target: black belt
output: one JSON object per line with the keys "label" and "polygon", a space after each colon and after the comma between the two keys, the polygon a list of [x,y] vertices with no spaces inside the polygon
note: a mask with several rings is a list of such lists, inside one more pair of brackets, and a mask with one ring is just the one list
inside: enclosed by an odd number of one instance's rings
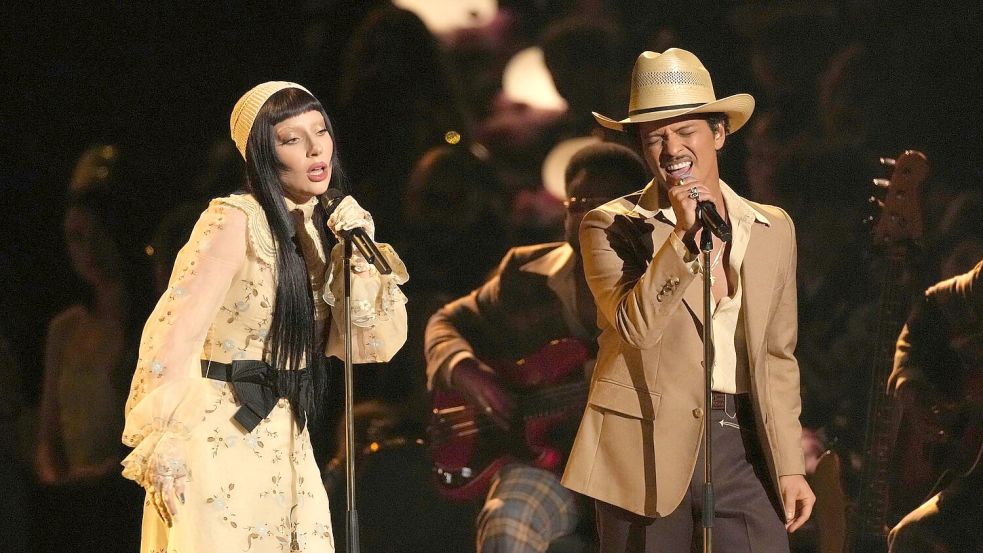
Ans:
{"label": "black belt", "polygon": [[274,370],[268,363],[258,360],[236,360],[229,364],[202,359],[201,364],[202,377],[228,382],[231,386],[236,400],[240,406],[233,417],[247,432],[251,432],[262,420],[268,417],[280,398],[289,399],[296,420],[302,432],[306,424],[306,405],[311,396],[310,374],[306,369],[292,370]]}

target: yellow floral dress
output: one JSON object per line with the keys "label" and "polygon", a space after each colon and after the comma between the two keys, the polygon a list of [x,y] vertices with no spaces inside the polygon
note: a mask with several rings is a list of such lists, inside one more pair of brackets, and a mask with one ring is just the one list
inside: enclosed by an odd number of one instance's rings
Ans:
{"label": "yellow floral dress", "polygon": [[[265,215],[252,195],[234,195],[212,201],[197,223],[191,237],[177,257],[169,285],[146,324],[127,406],[123,442],[134,449],[124,461],[123,475],[140,483],[150,460],[186,476],[184,503],[179,505],[172,527],[166,527],[151,504],[144,503],[142,553],[177,553],[243,551],[259,553],[289,551],[326,553],[335,551],[328,504],[306,427],[300,432],[289,401],[281,397],[268,415],[249,433],[232,418],[239,407],[229,382],[202,377],[208,360],[219,363],[265,359],[276,290],[275,248]],[[385,277],[363,263],[356,263],[353,286],[354,362],[386,361],[404,343],[406,331],[405,298],[397,286],[407,279],[405,268],[391,248],[384,249],[395,271]],[[340,245],[334,249],[328,262],[311,220],[316,199],[300,206],[287,202],[295,217],[315,293],[316,319],[322,329],[331,311],[327,353],[336,355],[343,316],[340,310]]]}

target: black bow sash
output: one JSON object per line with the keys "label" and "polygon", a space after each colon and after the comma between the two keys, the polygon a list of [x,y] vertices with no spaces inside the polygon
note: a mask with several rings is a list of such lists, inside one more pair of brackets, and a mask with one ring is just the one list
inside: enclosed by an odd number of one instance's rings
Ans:
{"label": "black bow sash", "polygon": [[268,363],[258,360],[236,360],[229,364],[206,360],[201,360],[202,376],[230,383],[236,400],[240,407],[233,417],[247,432],[251,432],[262,420],[268,417],[280,398],[288,398],[300,431],[306,426],[306,407],[311,396],[311,385],[309,372],[305,369],[295,370],[274,370]]}

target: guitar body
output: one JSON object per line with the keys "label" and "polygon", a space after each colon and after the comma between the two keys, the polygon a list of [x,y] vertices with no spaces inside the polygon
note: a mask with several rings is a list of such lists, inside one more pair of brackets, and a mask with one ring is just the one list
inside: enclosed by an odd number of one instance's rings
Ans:
{"label": "guitar body", "polygon": [[506,464],[517,461],[552,472],[561,471],[570,446],[569,440],[586,402],[588,388],[584,378],[584,366],[591,357],[590,349],[581,341],[574,339],[553,340],[538,351],[518,361],[506,362],[483,361],[495,369],[514,396],[523,424],[511,432],[504,431],[483,414],[473,409],[460,394],[452,390],[435,390],[432,395],[432,415],[429,429],[430,449],[439,490],[444,496],[454,500],[467,501],[483,498],[487,493],[495,474]]}
{"label": "guitar body", "polygon": [[846,517],[848,502],[848,498],[842,486],[842,472],[841,459],[835,451],[827,450],[819,459],[814,473],[809,476],[809,483],[816,496],[813,516],[820,531],[818,537],[818,553],[844,553],[847,536],[847,522]]}
{"label": "guitar body", "polygon": [[[979,471],[983,454],[983,374],[974,374],[960,386],[965,396],[952,400],[938,399],[929,407],[930,426],[926,429],[923,425],[911,424],[913,436],[906,439],[906,443],[922,448],[914,452],[919,456],[915,465],[920,469],[916,474],[920,479],[914,479],[909,471],[900,472],[904,484],[916,485],[925,492],[915,499],[922,501],[940,491],[958,477]],[[903,464],[900,460],[904,456],[899,453],[899,467]]]}
{"label": "guitar body", "polygon": [[888,514],[888,523],[893,524],[931,496],[940,475],[940,456],[947,440],[943,436],[926,432],[906,414],[902,414],[891,472],[890,507]]}

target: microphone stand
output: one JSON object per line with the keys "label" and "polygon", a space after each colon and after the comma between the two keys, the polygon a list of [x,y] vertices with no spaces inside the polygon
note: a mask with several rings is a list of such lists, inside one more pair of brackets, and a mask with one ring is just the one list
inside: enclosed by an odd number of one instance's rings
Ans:
{"label": "microphone stand", "polygon": [[344,404],[345,416],[346,456],[346,496],[347,502],[346,523],[347,553],[359,553],[359,533],[358,518],[355,500],[355,450],[353,404],[353,394],[352,341],[351,286],[352,271],[351,262],[353,251],[353,242],[351,233],[345,233],[343,237],[344,249],[344,260],[343,264],[344,272],[344,293],[345,331],[344,336],[345,350],[344,369],[345,391]]}
{"label": "microphone stand", "polygon": [[[711,301],[712,277],[711,270],[712,234],[709,226],[704,225],[701,232],[700,249],[703,255],[703,296],[704,300],[703,319],[704,371],[704,430],[703,435],[704,467],[704,483],[702,516],[703,538],[703,553],[713,553],[712,532],[715,510],[712,477],[711,428],[712,393],[711,389],[712,367],[714,354],[713,349]],[[697,219],[703,219],[698,206]]]}

